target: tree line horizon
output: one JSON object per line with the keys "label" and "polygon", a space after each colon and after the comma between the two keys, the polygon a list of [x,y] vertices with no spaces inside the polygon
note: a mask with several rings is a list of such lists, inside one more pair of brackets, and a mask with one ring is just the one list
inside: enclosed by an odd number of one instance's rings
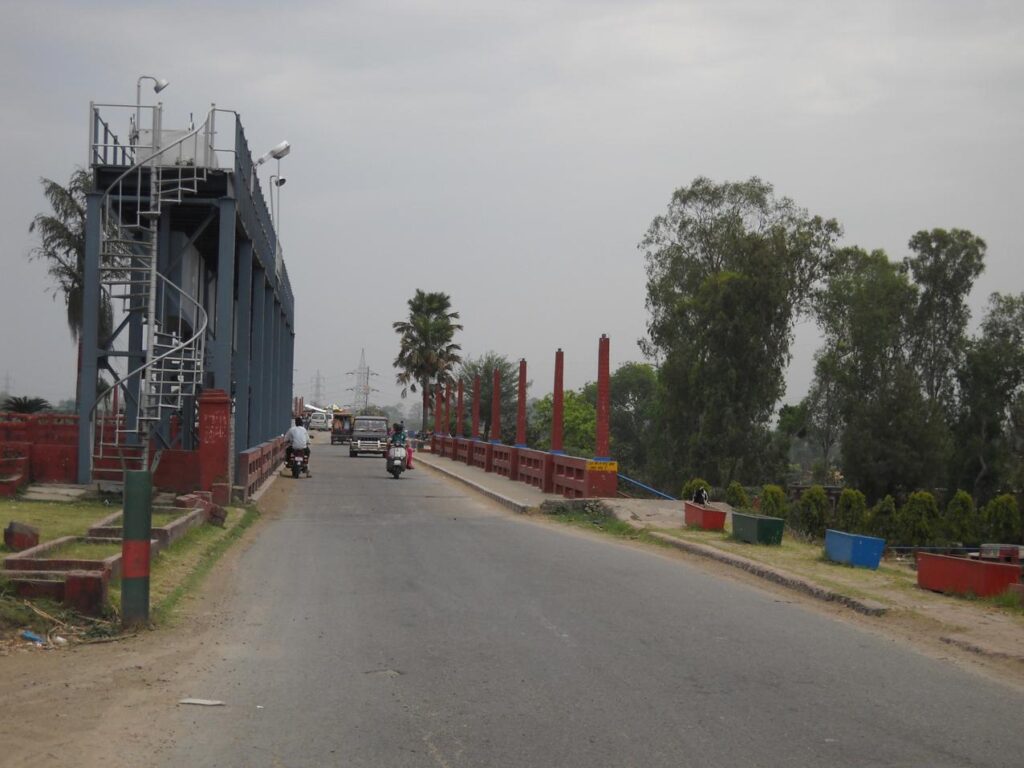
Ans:
{"label": "tree line horizon", "polygon": [[[639,341],[646,362],[626,362],[612,374],[612,451],[623,473],[672,493],[696,476],[723,490],[735,481],[747,486],[803,481],[856,487],[872,504],[888,496],[904,500],[917,491],[966,492],[983,502],[1024,485],[1024,293],[992,293],[976,334],[970,337],[968,297],[983,268],[987,244],[970,230],[934,228],[911,234],[904,257],[894,261],[881,249],[839,244],[844,230],[836,219],[812,214],[759,178],[721,184],[700,176],[674,192],[664,213],[654,218],[639,244],[646,270],[647,336]],[[482,420],[490,415],[490,375],[496,366],[502,371],[502,425],[514,431],[517,370],[508,358],[492,351],[464,361],[454,335],[462,328],[447,294],[418,291],[409,302],[409,319],[393,323],[401,344],[394,362],[403,391],[422,394],[424,423],[429,429],[433,387],[482,374]],[[797,405],[781,405],[796,321],[814,320],[822,337],[809,390]],[[565,447],[583,455],[593,454],[594,383],[565,392]],[[530,401],[529,444],[542,449],[550,426],[550,395]]]}

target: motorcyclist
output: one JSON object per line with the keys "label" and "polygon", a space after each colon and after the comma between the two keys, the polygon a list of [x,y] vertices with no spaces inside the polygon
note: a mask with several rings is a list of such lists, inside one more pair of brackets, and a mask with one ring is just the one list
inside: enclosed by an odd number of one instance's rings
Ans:
{"label": "motorcyclist", "polygon": [[290,462],[294,451],[302,451],[307,458],[307,475],[309,475],[308,468],[308,461],[310,454],[310,436],[303,424],[303,419],[300,417],[296,417],[293,424],[285,435],[287,441],[286,452],[286,464]]}
{"label": "motorcyclist", "polygon": [[[392,430],[388,437],[388,447],[401,447],[405,448],[407,445],[407,437],[403,425],[395,422],[392,426]],[[406,463],[408,463],[408,449],[406,452]]]}

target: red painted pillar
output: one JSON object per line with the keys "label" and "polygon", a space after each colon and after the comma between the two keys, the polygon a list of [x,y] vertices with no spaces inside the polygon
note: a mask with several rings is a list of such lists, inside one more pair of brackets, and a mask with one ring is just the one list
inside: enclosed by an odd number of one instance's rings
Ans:
{"label": "red painted pillar", "polygon": [[564,354],[562,350],[557,349],[555,359],[554,388],[553,395],[551,449],[551,453],[563,453],[563,430],[564,408],[563,381]]}
{"label": "red painted pillar", "polygon": [[603,333],[599,341],[597,397],[596,415],[595,456],[602,460],[609,460],[610,454],[610,383],[609,360],[609,338]]}
{"label": "red painted pillar", "polygon": [[525,359],[521,359],[519,365],[518,396],[517,423],[516,446],[521,447],[526,447],[526,401],[527,379],[527,364]]}
{"label": "red painted pillar", "polygon": [[450,380],[445,382],[444,397],[444,435],[451,435],[451,409],[452,389]]}
{"label": "red painted pillar", "polygon": [[441,432],[441,425],[442,411],[441,398],[442,396],[440,386],[441,385],[435,384],[434,411],[434,430],[435,435],[439,435]]}
{"label": "red painted pillar", "polygon": [[432,453],[436,454],[440,453],[441,429],[441,395],[440,386],[434,383],[434,424],[431,445],[431,449]]}
{"label": "red painted pillar", "polygon": [[472,427],[471,439],[475,440],[479,438],[479,418],[480,396],[481,384],[479,374],[474,377],[472,408]]}
{"label": "red painted pillar", "polygon": [[198,401],[200,442],[199,449],[199,478],[200,490],[213,491],[213,502],[224,506],[230,502],[230,488],[228,484],[230,443],[230,410],[231,402],[227,393],[218,389],[208,389],[200,394]]}
{"label": "red painted pillar", "polygon": [[457,390],[456,413],[456,418],[455,435],[459,438],[463,438],[464,416],[464,384],[461,377],[458,382]]}
{"label": "red painted pillar", "polygon": [[491,441],[496,443],[501,441],[500,421],[501,391],[501,385],[500,370],[496,367],[493,372],[492,399],[491,428]]}

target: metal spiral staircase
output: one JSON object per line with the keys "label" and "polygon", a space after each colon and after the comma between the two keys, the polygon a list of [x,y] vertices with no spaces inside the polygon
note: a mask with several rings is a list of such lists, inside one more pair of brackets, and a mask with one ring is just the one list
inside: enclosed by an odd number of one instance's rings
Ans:
{"label": "metal spiral staircase", "polygon": [[[198,300],[159,271],[158,238],[160,217],[173,205],[196,193],[207,177],[207,168],[180,161],[180,146],[205,132],[209,135],[212,111],[206,122],[165,147],[136,145],[133,164],[108,186],[101,201],[100,278],[101,293],[110,300],[116,325],[111,337],[100,344],[109,348],[104,371],[115,380],[101,389],[92,411],[93,440],[92,469],[94,479],[118,482],[126,469],[152,468],[160,450],[173,442],[167,437],[171,415],[181,415],[186,399],[195,396],[202,383],[208,315]],[[138,353],[113,348],[125,327],[142,334],[142,362]],[[159,138],[159,129],[151,133]],[[176,149],[179,159],[173,160]]]}

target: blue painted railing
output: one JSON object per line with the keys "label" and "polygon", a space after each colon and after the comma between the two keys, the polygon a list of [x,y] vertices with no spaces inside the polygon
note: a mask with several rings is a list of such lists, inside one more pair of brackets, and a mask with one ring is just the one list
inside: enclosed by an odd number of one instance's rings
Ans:
{"label": "blue painted railing", "polygon": [[677,501],[678,499],[670,495],[629,477],[619,473],[618,478],[651,494],[667,500]]}

